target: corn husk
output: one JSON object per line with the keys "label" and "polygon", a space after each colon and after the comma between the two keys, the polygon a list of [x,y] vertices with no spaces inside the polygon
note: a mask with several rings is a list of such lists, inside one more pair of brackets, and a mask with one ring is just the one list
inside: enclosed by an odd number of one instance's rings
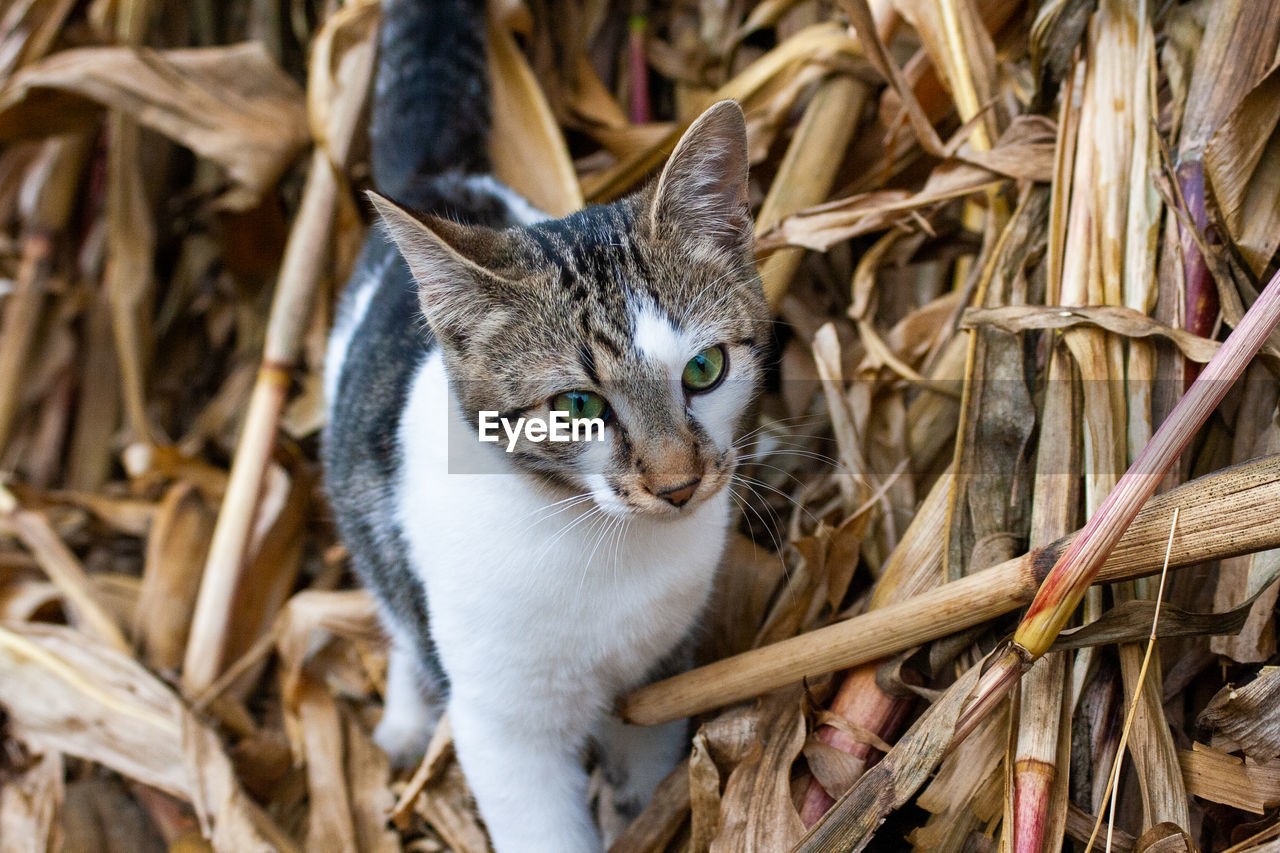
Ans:
{"label": "corn husk", "polygon": [[[1280,335],[1266,331],[1276,305],[1280,3],[1270,0],[1165,3],[1073,0],[745,0],[741,3],[531,4],[502,0],[487,11],[495,127],[489,150],[499,178],[556,215],[642,187],[702,108],[727,96],[746,109],[757,256],[781,343],[735,485],[733,533],[699,636],[699,667],[618,697],[619,713],[645,724],[696,714],[686,756],[632,822],[599,767],[592,768],[591,803],[614,853],[876,849],[1054,851],[1097,835],[1111,850],[1262,851],[1280,840],[1275,701]],[[393,772],[370,738],[385,699],[387,655],[373,600],[356,587],[327,506],[315,452],[326,415],[321,375],[335,301],[365,233],[366,122],[379,4],[194,0],[178,9],[145,0],[11,2],[0,14],[0,777],[0,847],[26,851],[393,850],[484,852],[489,845],[444,724],[416,772]],[[1179,513],[1162,601],[1154,602],[1173,510]],[[1047,655],[1011,690],[1031,656]]]}

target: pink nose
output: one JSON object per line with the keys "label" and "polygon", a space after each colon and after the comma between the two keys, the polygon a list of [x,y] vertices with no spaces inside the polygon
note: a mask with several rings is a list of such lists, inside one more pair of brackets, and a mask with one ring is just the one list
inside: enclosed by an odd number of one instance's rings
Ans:
{"label": "pink nose", "polygon": [[688,502],[695,492],[700,482],[700,478],[694,478],[694,479],[680,486],[653,493],[658,497],[677,507],[681,507]]}

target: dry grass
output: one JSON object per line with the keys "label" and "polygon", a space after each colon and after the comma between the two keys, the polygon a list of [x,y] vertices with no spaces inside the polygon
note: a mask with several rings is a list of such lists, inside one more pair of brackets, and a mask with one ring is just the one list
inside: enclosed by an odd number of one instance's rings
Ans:
{"label": "dry grass", "polygon": [[[1280,723],[1275,615],[1280,565],[1280,336],[1273,331],[1280,298],[1280,3],[1275,0],[850,0],[621,5],[492,2],[489,27],[497,122],[491,152],[500,176],[553,213],[616,197],[645,180],[698,111],[723,96],[747,109],[762,278],[781,321],[779,378],[762,403],[765,457],[746,472],[757,481],[733,545],[707,626],[708,666],[620,698],[624,714],[642,723],[698,714],[689,755],[636,822],[622,827],[602,779],[593,786],[616,853],[885,849],[1050,851],[1083,845],[1108,804],[1107,779],[1116,765],[1114,824],[1099,836],[1113,850],[1272,850],[1280,833]],[[379,713],[386,661],[370,600],[353,586],[319,491],[320,368],[332,302],[364,234],[365,126],[377,1],[52,0],[0,3],[0,586],[0,850],[483,851],[486,843],[443,728],[414,776],[394,779],[368,734]],[[1159,571],[1174,510],[1179,514],[1150,658]],[[1009,643],[1013,615],[1041,596]]]}

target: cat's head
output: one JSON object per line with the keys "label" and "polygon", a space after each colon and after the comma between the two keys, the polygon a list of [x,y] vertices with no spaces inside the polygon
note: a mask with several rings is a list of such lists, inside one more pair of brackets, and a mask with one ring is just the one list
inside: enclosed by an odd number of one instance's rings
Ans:
{"label": "cat's head", "polygon": [[744,431],[769,346],[770,318],[753,261],[752,223],[747,198],[747,143],[743,115],[737,104],[727,100],[711,107],[685,133],[657,181],[630,197],[552,221],[500,231],[415,216],[379,197],[376,205],[418,283],[422,312],[443,348],[447,370],[465,416],[477,427],[481,411],[497,412],[513,424],[519,417],[549,420],[553,410],[605,420],[604,439],[562,442],[519,440],[510,452],[510,464],[574,493],[589,494],[606,512],[676,516],[724,489],[738,459],[734,442]]}

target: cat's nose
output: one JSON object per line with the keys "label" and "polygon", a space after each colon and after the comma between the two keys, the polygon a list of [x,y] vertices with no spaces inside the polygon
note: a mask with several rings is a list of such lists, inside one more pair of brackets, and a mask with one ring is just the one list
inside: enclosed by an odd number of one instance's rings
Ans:
{"label": "cat's nose", "polygon": [[695,478],[684,484],[676,487],[655,492],[654,495],[677,507],[681,507],[692,497],[700,482],[700,478]]}

